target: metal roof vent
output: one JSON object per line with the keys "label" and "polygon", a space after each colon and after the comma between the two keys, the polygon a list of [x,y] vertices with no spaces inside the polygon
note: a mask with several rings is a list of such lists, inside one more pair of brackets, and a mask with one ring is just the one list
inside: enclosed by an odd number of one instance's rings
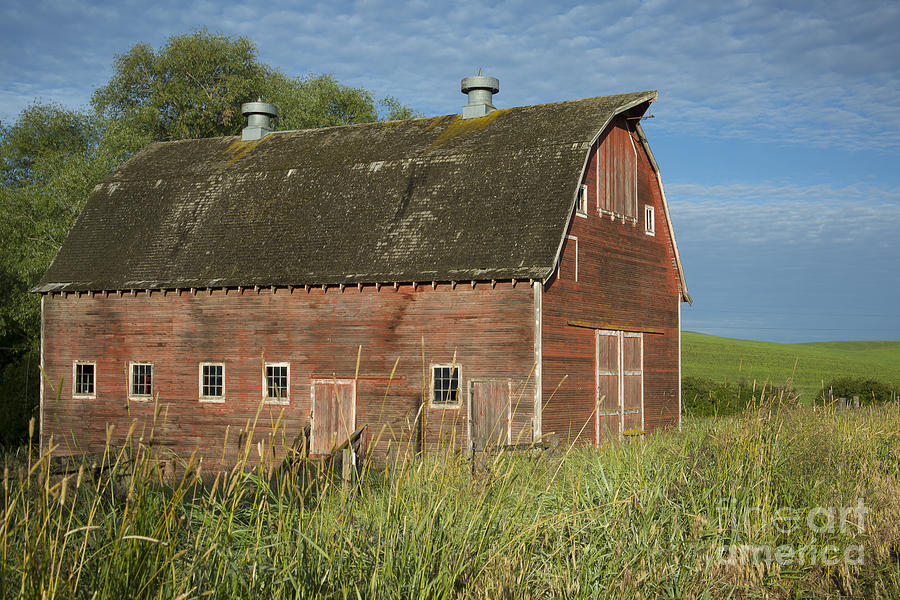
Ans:
{"label": "metal roof vent", "polygon": [[497,109],[492,103],[492,94],[499,93],[499,80],[493,77],[483,76],[480,69],[479,74],[475,76],[470,76],[462,79],[461,84],[461,91],[468,95],[468,104],[464,105],[462,115],[466,119],[484,116]]}
{"label": "metal roof vent", "polygon": [[242,140],[258,140],[264,137],[273,131],[271,124],[271,119],[278,117],[277,107],[273,104],[265,103],[261,101],[244,103],[241,107],[242,114],[248,117],[248,124],[242,131]]}

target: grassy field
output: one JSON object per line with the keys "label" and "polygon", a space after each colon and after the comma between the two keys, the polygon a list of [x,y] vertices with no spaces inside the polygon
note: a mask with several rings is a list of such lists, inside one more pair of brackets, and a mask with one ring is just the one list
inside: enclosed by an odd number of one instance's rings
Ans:
{"label": "grassy field", "polygon": [[761,382],[767,380],[782,385],[789,377],[793,377],[794,387],[801,392],[803,400],[809,401],[822,389],[823,383],[838,375],[873,377],[894,385],[900,385],[900,341],[859,341],[786,344],[726,338],[685,331],[682,336],[683,375],[706,377],[719,382],[725,380],[732,382],[744,378]]}
{"label": "grassy field", "polygon": [[[900,592],[900,408],[891,403],[851,413],[763,405],[734,418],[690,420],[681,428],[627,444],[565,450],[560,456],[499,455],[474,476],[461,455],[437,453],[388,472],[363,471],[359,488],[347,493],[325,477],[244,463],[202,487],[195,462],[187,462],[181,480],[162,482],[150,447],[135,445],[133,466],[124,469],[123,455],[110,450],[105,458],[108,476],[82,470],[64,477],[48,475],[48,460],[26,455],[6,456],[0,519],[0,598],[588,598],[897,597]],[[244,457],[268,456],[265,447],[247,442]]]}

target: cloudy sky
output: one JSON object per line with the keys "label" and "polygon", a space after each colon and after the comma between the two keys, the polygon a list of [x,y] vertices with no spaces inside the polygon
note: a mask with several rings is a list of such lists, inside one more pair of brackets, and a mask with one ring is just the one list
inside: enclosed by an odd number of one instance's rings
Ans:
{"label": "cloudy sky", "polygon": [[255,40],[261,60],[290,75],[331,73],[344,83],[368,88],[378,96],[393,95],[427,115],[458,113],[464,101],[458,80],[481,69],[502,81],[495,105],[506,107],[649,89],[660,90],[645,129],[660,164],[693,303],[682,312],[685,329],[733,337],[785,341],[900,338],[900,59],[900,2],[688,2],[674,1],[579,3],[535,1],[435,3],[376,0],[307,3],[164,0],[104,4],[75,0],[7,2],[0,9],[0,119],[8,123],[35,98],[85,108],[92,90],[108,81],[113,57],[140,40],[160,47],[169,36],[202,27]]}

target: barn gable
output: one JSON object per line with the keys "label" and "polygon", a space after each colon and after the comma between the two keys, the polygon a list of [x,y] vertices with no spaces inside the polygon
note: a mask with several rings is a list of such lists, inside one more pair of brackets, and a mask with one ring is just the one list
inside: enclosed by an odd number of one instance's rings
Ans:
{"label": "barn gable", "polygon": [[612,119],[625,111],[643,113],[656,92],[642,92],[495,111],[481,118],[461,119],[459,115],[272,134],[254,142],[228,137],[152,144],[97,186],[57,256],[34,292],[342,284],[386,282],[546,279],[555,268],[589,147]]}

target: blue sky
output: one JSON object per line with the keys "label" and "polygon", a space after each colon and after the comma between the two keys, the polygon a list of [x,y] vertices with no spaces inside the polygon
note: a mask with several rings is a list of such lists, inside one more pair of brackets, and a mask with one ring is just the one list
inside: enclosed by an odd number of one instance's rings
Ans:
{"label": "blue sky", "polygon": [[291,75],[332,72],[341,82],[392,95],[428,115],[457,113],[464,102],[458,81],[481,68],[501,81],[495,105],[505,107],[648,89],[660,90],[645,129],[661,167],[693,304],[683,310],[683,328],[724,336],[781,341],[860,339],[900,339],[900,273],[900,35],[900,2],[610,2],[595,4],[536,1],[435,3],[373,0],[329,3],[168,1],[105,4],[68,0],[6,3],[0,10],[0,119],[9,123],[32,100],[55,101],[74,108],[87,106],[92,90],[108,81],[113,57],[141,40],[160,47],[169,36],[199,27],[255,40],[261,60]]}

